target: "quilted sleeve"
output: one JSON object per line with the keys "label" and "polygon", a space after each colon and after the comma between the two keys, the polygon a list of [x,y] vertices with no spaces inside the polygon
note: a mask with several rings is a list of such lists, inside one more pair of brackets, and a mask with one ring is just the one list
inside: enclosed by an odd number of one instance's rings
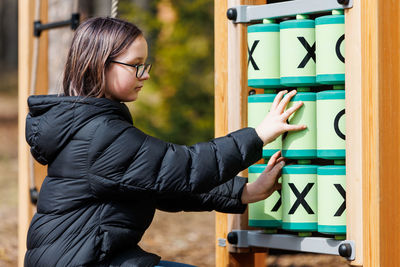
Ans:
{"label": "quilted sleeve", "polygon": [[235,178],[230,180],[227,182],[216,187],[207,193],[196,194],[186,193],[178,193],[174,195],[159,193],[156,198],[156,208],[161,210],[170,212],[189,211],[215,211],[227,213],[238,213],[240,214],[244,212],[247,206],[246,204],[242,204],[241,199],[242,192],[244,187],[247,182],[247,179],[242,177],[236,176]]}
{"label": "quilted sleeve", "polygon": [[[235,177],[237,173],[247,168],[262,157],[262,142],[253,128],[246,128],[232,133],[224,137],[214,139],[209,142],[201,143],[191,146],[185,146],[168,143],[147,135],[134,127],[129,127],[119,131],[112,129],[123,129],[111,122],[105,127],[100,127],[96,135],[108,136],[109,141],[98,144],[94,141],[91,156],[89,174],[93,191],[98,194],[104,189],[122,192],[130,192],[135,191],[163,193],[164,194],[180,192],[193,193],[205,193]],[[94,138],[95,141],[103,138]]]}

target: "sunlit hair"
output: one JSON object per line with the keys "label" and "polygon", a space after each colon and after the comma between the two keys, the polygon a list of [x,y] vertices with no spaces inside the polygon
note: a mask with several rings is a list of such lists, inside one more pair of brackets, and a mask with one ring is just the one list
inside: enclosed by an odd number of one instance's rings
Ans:
{"label": "sunlit hair", "polygon": [[80,96],[103,97],[105,93],[105,71],[108,63],[112,59],[123,53],[137,37],[142,35],[141,30],[131,23],[118,19],[106,17],[98,17],[89,19],[82,23],[77,29],[72,41],[64,71],[63,86],[63,91],[66,96]]}

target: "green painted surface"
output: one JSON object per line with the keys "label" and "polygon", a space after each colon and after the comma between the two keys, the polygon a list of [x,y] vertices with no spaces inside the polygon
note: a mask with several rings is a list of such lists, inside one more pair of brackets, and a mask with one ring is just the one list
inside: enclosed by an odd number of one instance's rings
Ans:
{"label": "green painted surface", "polygon": [[[281,83],[285,85],[290,86],[305,84],[314,84],[316,81],[316,67],[314,59],[310,58],[305,62],[303,62],[309,53],[306,48],[301,42],[301,39],[307,43],[306,46],[312,47],[315,43],[315,28],[310,26],[305,28],[286,28],[286,25],[295,25],[299,23],[306,25],[311,22],[308,20],[298,20],[294,21],[281,22],[280,41],[280,69]],[[311,24],[315,23],[312,20]],[[293,78],[301,77],[297,79]]]}
{"label": "green painted surface", "polygon": [[[317,166],[314,166],[313,173],[305,174],[282,174],[282,201],[283,205],[282,216],[283,229],[301,231],[317,231],[317,177],[316,172]],[[300,204],[295,209],[295,203],[298,202],[299,197],[295,193],[289,184],[296,187],[297,193],[301,195],[308,186],[311,186],[307,194],[303,197],[308,206],[311,210],[307,211],[304,205]],[[315,228],[310,228],[309,226],[313,226]],[[304,228],[301,227],[303,223]]]}
{"label": "green painted surface", "polygon": [[253,25],[247,27],[247,31],[248,33],[261,32],[279,32],[280,30],[280,28],[278,24],[270,23],[265,23],[261,24],[257,24]]}
{"label": "green painted surface", "polygon": [[[260,31],[248,32],[248,48],[251,53],[251,60],[248,63],[248,86],[258,88],[267,88],[280,86],[279,82],[280,76],[280,60],[279,31],[262,31],[262,29],[273,29],[279,26],[276,24],[261,24],[254,28]],[[251,30],[253,26],[249,26],[247,30]],[[250,56],[248,52],[248,59]]]}
{"label": "green painted surface", "polygon": [[[293,231],[317,231],[317,223],[293,223],[282,222],[282,229]],[[307,233],[302,233],[298,236],[307,237],[311,236],[311,234]]]}
{"label": "green painted surface", "polygon": [[319,166],[317,165],[286,165],[282,170],[282,174],[317,174],[317,171]]}
{"label": "green painted surface", "polygon": [[343,24],[345,23],[345,19],[344,15],[329,15],[327,16],[322,16],[315,19],[315,26],[317,27],[318,25],[335,24]]}
{"label": "green painted surface", "polygon": [[[317,145],[317,153],[319,158],[335,159],[345,158],[345,144],[346,146],[345,137],[346,132],[345,105],[345,100],[341,98],[344,97],[344,90],[337,90],[333,91],[326,91],[317,93]],[[339,98],[341,99],[333,99],[335,98]]]}
{"label": "green painted surface", "polygon": [[[344,27],[344,23],[338,23],[336,24],[324,24],[316,25],[315,33],[316,39],[316,78],[317,82],[327,84],[337,84],[341,82],[344,83],[345,79],[345,66],[344,62],[345,52]],[[344,21],[344,16],[340,15],[336,17],[342,16]]]}
{"label": "green painted surface", "polygon": [[[289,119],[289,123],[299,125],[305,124],[308,127],[304,130],[293,132],[288,132],[282,143],[282,153],[284,157],[293,158],[312,158],[316,158],[317,154],[317,141],[316,137],[317,133],[316,110],[316,101],[303,101],[303,106],[293,114]],[[297,99],[301,99],[303,94],[310,95],[314,95],[315,100],[315,93],[297,93]],[[298,101],[290,101],[287,108],[289,108]],[[308,153],[302,153],[302,151],[306,152]]]}
{"label": "green painted surface", "polygon": [[[340,210],[345,200],[340,190],[346,191],[346,176],[335,174],[336,173],[345,171],[345,166],[323,166],[322,168],[324,175],[318,174],[318,181],[317,185],[318,191],[318,218],[319,232],[333,234],[341,234],[345,233],[346,225],[346,210]],[[332,174],[328,176],[329,169],[331,169]],[[320,169],[318,172],[321,173]]]}

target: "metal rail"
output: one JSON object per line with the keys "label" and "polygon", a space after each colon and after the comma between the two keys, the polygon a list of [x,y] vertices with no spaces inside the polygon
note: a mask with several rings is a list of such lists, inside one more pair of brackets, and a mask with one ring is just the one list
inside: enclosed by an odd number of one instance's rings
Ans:
{"label": "metal rail", "polygon": [[349,260],[355,260],[355,245],[354,241],[348,240],[336,240],[332,238],[316,237],[301,237],[293,235],[283,234],[266,234],[261,231],[253,230],[234,230],[228,234],[228,242],[234,246],[239,248],[256,247],[272,248],[277,249],[326,254],[339,255]]}
{"label": "metal rail", "polygon": [[337,9],[345,9],[353,7],[353,0],[293,0],[291,1],[260,5],[242,5],[233,7],[228,9],[227,14],[228,19],[232,20],[236,23],[247,23],[261,20],[267,18],[274,18],[292,16],[299,14],[308,14],[325,12]]}

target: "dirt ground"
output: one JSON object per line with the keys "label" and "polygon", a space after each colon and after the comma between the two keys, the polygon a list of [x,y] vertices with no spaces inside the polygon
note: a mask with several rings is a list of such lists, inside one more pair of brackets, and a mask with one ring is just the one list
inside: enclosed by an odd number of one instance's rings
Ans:
{"label": "dirt ground", "polygon": [[[166,260],[178,261],[199,266],[215,266],[215,213],[211,212],[197,213],[173,213],[157,212],[152,225],[145,234],[141,244],[142,248],[160,255]],[[18,134],[17,123],[17,95],[10,94],[0,94],[0,266],[8,267],[17,265],[17,203],[18,199],[17,192],[18,167],[17,162],[17,138]],[[267,259],[266,266],[304,267],[309,266],[348,266],[347,262],[339,256],[332,256],[309,254],[293,254],[291,255],[270,255]]]}

